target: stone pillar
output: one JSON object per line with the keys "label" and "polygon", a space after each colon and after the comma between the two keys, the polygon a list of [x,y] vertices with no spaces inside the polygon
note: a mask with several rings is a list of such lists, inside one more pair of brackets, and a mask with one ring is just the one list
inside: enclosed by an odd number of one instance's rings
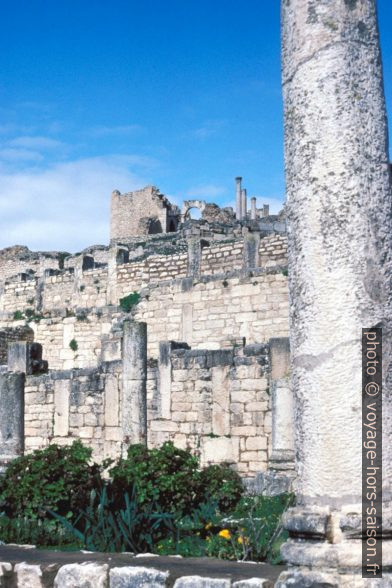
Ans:
{"label": "stone pillar", "polygon": [[282,0],[283,84],[285,127],[285,148],[289,249],[290,327],[292,362],[292,384],[295,401],[296,464],[298,473],[297,506],[287,517],[286,523],[292,537],[282,548],[282,555],[293,567],[281,575],[277,586],[380,586],[392,581],[390,573],[385,572],[383,581],[361,579],[362,449],[361,328],[383,327],[384,369],[383,435],[384,521],[383,561],[385,568],[392,565],[390,500],[392,483],[391,405],[390,382],[385,377],[391,370],[391,254],[392,250],[391,195],[387,129],[375,4],[374,0]]}
{"label": "stone pillar", "polygon": [[244,241],[243,258],[244,263],[243,267],[245,271],[259,267],[259,256],[260,232],[251,232],[247,227],[243,227],[242,232]]}
{"label": "stone pillar", "polygon": [[263,204],[263,218],[268,217],[269,215],[269,205],[267,204]]}
{"label": "stone pillar", "polygon": [[200,234],[195,236],[191,236],[187,241],[188,251],[188,260],[187,275],[190,277],[195,277],[200,275],[201,267],[201,262],[202,254],[201,245]]}
{"label": "stone pillar", "polygon": [[252,197],[251,200],[251,220],[256,220],[257,216],[256,203],[256,197]]}
{"label": "stone pillar", "polygon": [[246,219],[247,211],[247,191],[244,187],[244,189],[241,189],[241,210],[242,218],[245,219]]}
{"label": "stone pillar", "polygon": [[241,187],[242,177],[237,177],[235,178],[236,186],[236,216],[237,220],[241,220],[242,218],[242,206]]}
{"label": "stone pillar", "polygon": [[9,462],[23,453],[24,445],[24,389],[25,375],[22,373],[0,373],[0,474],[3,473]]}
{"label": "stone pillar", "polygon": [[114,245],[109,248],[108,263],[108,276],[107,299],[107,303],[110,305],[119,303],[119,298],[117,292],[117,272],[119,264],[128,263],[129,259],[129,253],[128,249]]}
{"label": "stone pillar", "polygon": [[142,323],[130,321],[125,321],[124,326],[123,352],[122,395],[122,421],[123,437],[126,444],[147,443],[147,414],[146,391],[147,367],[147,327],[146,323]]}

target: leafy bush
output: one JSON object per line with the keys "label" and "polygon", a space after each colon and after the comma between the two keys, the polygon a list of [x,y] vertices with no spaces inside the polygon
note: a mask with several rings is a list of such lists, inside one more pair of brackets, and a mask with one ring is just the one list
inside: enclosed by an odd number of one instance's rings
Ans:
{"label": "leafy bush", "polygon": [[64,515],[77,509],[82,508],[88,503],[90,491],[101,484],[100,469],[96,464],[89,465],[92,450],[83,446],[79,441],[75,441],[71,446],[65,447],[53,444],[42,450],[37,450],[30,454],[22,456],[12,461],[0,481],[0,511],[3,510],[7,516],[33,518],[44,518],[46,509],[50,509]]}
{"label": "leafy bush", "polygon": [[[27,544],[31,544],[49,546],[68,546],[75,542],[73,536],[68,532],[66,528],[57,521],[53,520],[22,517],[11,518],[2,513],[0,516],[0,542],[6,543]],[[80,542],[79,545],[73,545],[80,549],[82,545]]]}
{"label": "leafy bush", "polygon": [[136,291],[120,299],[119,303],[121,308],[124,312],[130,312],[133,306],[134,306],[138,303],[140,299],[140,294]]}
{"label": "leafy bush", "polygon": [[109,471],[112,478],[112,494],[119,499],[134,486],[136,487],[139,504],[144,505],[151,503],[159,504],[162,511],[184,513],[190,512],[199,499],[201,487],[201,479],[198,467],[198,460],[189,451],[176,448],[171,442],[166,442],[158,449],[149,450],[143,445],[130,445],[125,459],[120,459],[116,466]]}
{"label": "leafy bush", "polygon": [[211,465],[203,469],[201,473],[201,480],[204,501],[212,500],[217,502],[221,512],[226,512],[233,508],[239,501],[243,493],[244,489],[240,476],[231,468],[225,464],[220,465]]}
{"label": "leafy bush", "polygon": [[24,315],[22,311],[18,310],[13,313],[13,320],[22,320],[24,317]]}

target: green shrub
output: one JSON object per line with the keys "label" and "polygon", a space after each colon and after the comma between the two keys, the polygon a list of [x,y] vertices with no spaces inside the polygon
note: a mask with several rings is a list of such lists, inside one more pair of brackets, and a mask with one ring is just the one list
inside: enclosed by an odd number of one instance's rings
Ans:
{"label": "green shrub", "polygon": [[78,345],[77,341],[73,338],[70,342],[69,345],[70,349],[75,352],[78,350]]}
{"label": "green shrub", "polygon": [[130,312],[131,309],[138,303],[140,299],[140,294],[136,291],[120,299],[119,303],[121,308],[124,312]]}
{"label": "green shrub", "polygon": [[203,497],[203,501],[207,501],[211,500],[217,502],[221,512],[227,512],[237,504],[243,494],[244,488],[240,476],[231,468],[225,464],[220,465],[212,465],[205,468],[201,471],[201,478]]}
{"label": "green shrub", "polygon": [[112,478],[112,491],[119,499],[134,485],[137,489],[138,502],[142,505],[153,503],[159,504],[162,511],[173,513],[188,513],[195,507],[200,497],[201,481],[197,458],[192,455],[190,451],[176,448],[172,442],[166,442],[158,449],[148,450],[144,445],[133,445],[129,447],[126,459],[120,459],[116,466],[109,471]]}
{"label": "green shrub", "polygon": [[123,498],[124,508],[120,509],[112,497],[108,495],[106,487],[98,492],[92,491],[90,495],[90,501],[88,505],[72,522],[52,511],[52,516],[63,524],[64,528],[75,537],[87,549],[93,551],[113,552],[130,551],[137,553],[153,550],[154,546],[162,538],[162,528],[166,519],[171,516],[160,512],[154,512],[152,503],[148,508],[141,509],[136,497],[136,488],[132,487],[132,494],[131,499],[126,492]]}
{"label": "green shrub", "polygon": [[70,446],[63,447],[53,444],[42,450],[37,450],[30,454],[22,456],[12,461],[0,481],[0,510],[10,517],[45,518],[45,509],[50,509],[65,515],[81,508],[88,502],[90,491],[101,484],[99,467],[95,464],[89,465],[92,451],[82,445],[80,441],[76,441]]}
{"label": "green shrub", "polygon": [[57,521],[53,520],[22,517],[11,518],[7,517],[4,513],[0,513],[0,542],[6,543],[27,544],[39,545],[48,547],[53,546],[69,546],[73,543],[75,548],[80,548],[84,546],[80,543],[75,546],[75,540],[72,534]]}
{"label": "green shrub", "polygon": [[13,313],[13,320],[22,320],[24,317],[24,315],[22,311],[18,310]]}

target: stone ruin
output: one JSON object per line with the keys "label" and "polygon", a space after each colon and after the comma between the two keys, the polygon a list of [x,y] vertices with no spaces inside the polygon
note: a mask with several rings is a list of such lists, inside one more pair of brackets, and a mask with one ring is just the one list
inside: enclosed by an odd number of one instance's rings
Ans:
{"label": "stone ruin", "polygon": [[[291,486],[293,475],[293,440],[291,398],[289,384],[288,305],[286,228],[284,214],[270,216],[267,205],[257,211],[253,198],[251,210],[247,211],[246,195],[237,177],[236,188],[243,195],[237,211],[200,200],[186,200],[180,210],[152,186],[128,194],[112,193],[110,246],[94,245],[75,255],[60,253],[33,253],[21,246],[0,251],[0,460],[2,467],[19,453],[45,447],[50,443],[69,444],[76,438],[91,446],[96,460],[120,456],[130,443],[146,443],[152,448],[170,439],[179,447],[190,447],[200,458],[202,464],[229,462],[253,488],[274,493]],[[193,208],[199,208],[202,218],[193,221],[189,213]],[[124,301],[133,297],[134,305],[127,309]]]}

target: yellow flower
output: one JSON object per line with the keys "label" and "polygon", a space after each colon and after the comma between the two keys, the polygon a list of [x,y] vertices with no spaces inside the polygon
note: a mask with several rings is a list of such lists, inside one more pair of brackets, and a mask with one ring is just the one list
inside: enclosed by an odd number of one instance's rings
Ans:
{"label": "yellow flower", "polygon": [[205,525],[205,530],[209,530],[212,526],[212,523],[210,522]]}
{"label": "yellow flower", "polygon": [[230,531],[227,529],[223,529],[217,534],[221,537],[225,539],[230,539],[231,537]]}
{"label": "yellow flower", "polygon": [[243,543],[247,544],[249,543],[249,539],[245,537],[245,538],[241,536],[239,537],[238,537],[237,541],[239,542],[237,543],[243,544]]}

